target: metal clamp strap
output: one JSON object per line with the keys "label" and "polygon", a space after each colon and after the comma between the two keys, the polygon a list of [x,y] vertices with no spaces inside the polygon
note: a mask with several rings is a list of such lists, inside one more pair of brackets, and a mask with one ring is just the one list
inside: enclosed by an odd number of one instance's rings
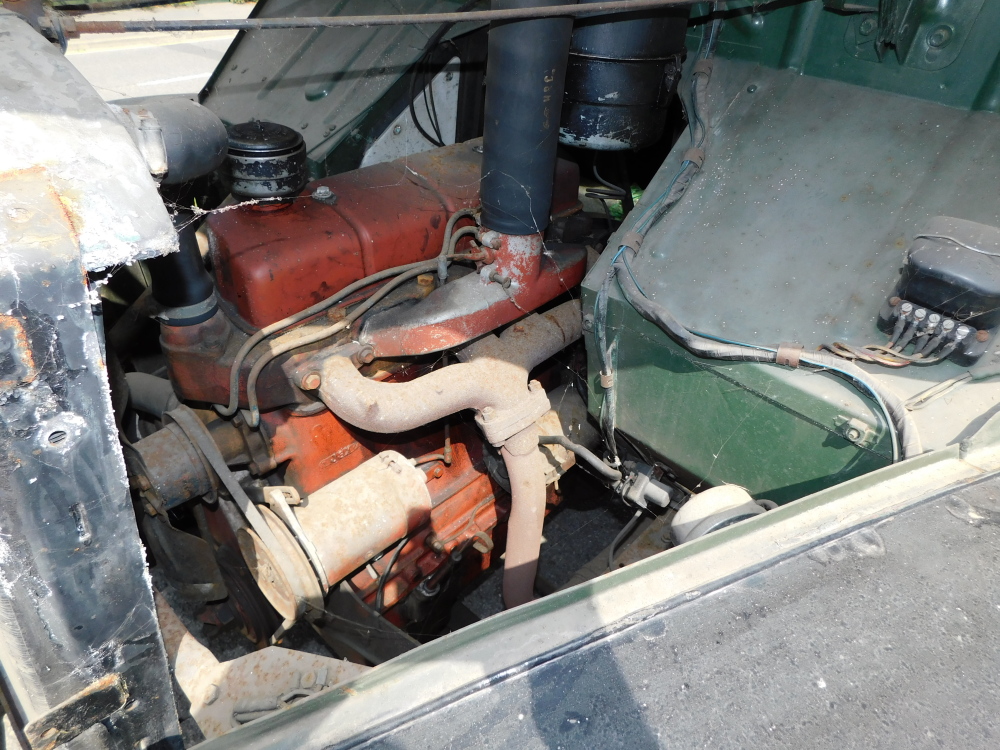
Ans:
{"label": "metal clamp strap", "polygon": [[634,250],[638,251],[643,241],[643,235],[631,230],[624,234],[620,242],[621,246],[629,247]]}
{"label": "metal clamp strap", "polygon": [[714,64],[713,59],[701,59],[695,63],[692,69],[692,74],[695,75],[702,74],[710,77],[712,73]]}
{"label": "metal clamp strap", "polygon": [[685,151],[682,157],[684,161],[688,161],[694,164],[699,169],[702,167],[705,159],[705,152],[703,148],[691,147]]}
{"label": "metal clamp strap", "polygon": [[799,367],[801,355],[803,351],[803,346],[793,343],[780,343],[776,352],[775,363],[795,368]]}

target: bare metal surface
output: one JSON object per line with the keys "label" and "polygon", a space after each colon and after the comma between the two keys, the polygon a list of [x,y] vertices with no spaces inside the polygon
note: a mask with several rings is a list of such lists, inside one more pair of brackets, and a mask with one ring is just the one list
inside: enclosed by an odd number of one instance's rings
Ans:
{"label": "bare metal surface", "polygon": [[[15,15],[0,8],[0,33],[4,40],[0,47],[0,174],[27,171],[44,172],[70,219],[86,268],[92,271],[177,250],[175,233],[146,164],[123,126],[82,75],[48,42]],[[19,208],[5,195],[0,202],[0,211],[15,211]]]}
{"label": "bare metal surface", "polygon": [[177,684],[190,703],[190,712],[207,740],[217,737],[243,724],[286,708],[295,702],[313,696],[366,672],[368,667],[329,657],[273,646],[221,663],[211,651],[196,640],[162,597],[156,595],[157,613],[170,664]]}

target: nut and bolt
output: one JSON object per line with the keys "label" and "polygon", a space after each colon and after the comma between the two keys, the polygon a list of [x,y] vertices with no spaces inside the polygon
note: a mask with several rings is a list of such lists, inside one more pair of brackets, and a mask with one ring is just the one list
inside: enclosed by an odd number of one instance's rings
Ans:
{"label": "nut and bolt", "polygon": [[375,359],[373,346],[368,345],[364,347],[358,352],[357,357],[358,361],[364,364],[369,364]]}
{"label": "nut and bolt", "polygon": [[594,318],[592,314],[585,314],[582,320],[582,324],[583,330],[588,331],[592,331],[594,323]]}
{"label": "nut and bolt", "polygon": [[502,275],[496,271],[492,271],[489,276],[489,280],[497,283],[501,285],[504,289],[508,289],[511,285],[511,279]]}
{"label": "nut and bolt", "polygon": [[317,371],[310,371],[303,375],[300,380],[300,388],[309,391],[318,389],[322,382],[321,374]]}
{"label": "nut and bolt", "polygon": [[442,466],[436,466],[432,473],[434,478],[440,478],[444,472]]}
{"label": "nut and bolt", "polygon": [[433,286],[435,282],[434,280],[435,278],[433,274],[420,274],[416,280],[418,285],[424,287]]}
{"label": "nut and bolt", "polygon": [[323,202],[332,202],[336,200],[336,196],[330,187],[325,185],[320,185],[315,188],[312,193],[312,199]]}
{"label": "nut and bolt", "polygon": [[435,534],[431,533],[426,536],[425,541],[426,546],[432,550],[439,553],[445,549],[444,545],[440,539]]}
{"label": "nut and bolt", "polygon": [[220,696],[220,689],[218,685],[214,684],[210,684],[207,688],[203,700],[203,704],[207,706],[213,704]]}
{"label": "nut and bolt", "polygon": [[399,135],[402,131],[402,126],[397,124],[393,129],[393,131],[392,131],[394,135]]}
{"label": "nut and bolt", "polygon": [[927,46],[934,48],[941,48],[946,46],[951,42],[954,33],[952,28],[946,25],[940,25],[929,32],[926,39]]}
{"label": "nut and bolt", "polygon": [[862,432],[858,428],[854,427],[851,427],[846,430],[845,435],[847,439],[853,443],[859,442],[862,436]]}
{"label": "nut and bolt", "polygon": [[954,320],[948,319],[947,318],[942,321],[941,326],[942,331],[949,332],[954,329],[956,324]]}
{"label": "nut and bolt", "polygon": [[912,312],[914,307],[912,303],[908,302],[903,302],[900,306],[900,314],[905,316],[908,315]]}

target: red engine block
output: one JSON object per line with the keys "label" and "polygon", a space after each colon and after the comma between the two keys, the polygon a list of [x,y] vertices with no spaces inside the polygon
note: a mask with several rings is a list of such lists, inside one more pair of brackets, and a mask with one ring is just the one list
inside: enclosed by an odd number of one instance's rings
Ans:
{"label": "red engine block", "polygon": [[[362,277],[392,267],[435,257],[440,250],[448,217],[456,210],[478,205],[481,150],[475,140],[312,182],[296,200],[277,206],[241,206],[209,217],[212,263],[220,296],[249,326],[260,327],[300,311]],[[430,524],[407,542],[384,589],[385,606],[398,602],[425,577],[447,562],[451,551],[473,539],[495,539],[507,516],[507,496],[486,473],[482,441],[473,425],[456,420],[451,435],[451,462],[436,460],[423,464],[433,502]],[[392,448],[410,458],[442,453],[446,438],[441,424],[410,433],[389,436],[367,434],[343,424],[327,410],[302,415],[288,408],[263,413],[261,428],[268,438],[276,465],[284,465],[286,481],[307,495],[341,476],[380,451]],[[171,362],[171,376],[180,394],[198,400],[211,400],[228,391],[228,354],[234,345],[219,340],[208,322],[205,335],[194,328],[164,330],[163,343]],[[579,173],[575,164],[559,161],[553,215],[572,211],[578,204]],[[353,575],[352,584],[369,602],[374,600],[377,581],[387,562],[387,556]],[[465,577],[490,566],[490,551],[478,556],[466,554]],[[316,187],[329,187],[329,197],[316,198]]]}
{"label": "red engine block", "polygon": [[[337,175],[310,183],[299,197],[287,204],[248,206],[217,213],[208,218],[214,270],[219,293],[247,323],[258,328],[300,311],[365,276],[392,267],[433,258],[440,252],[447,220],[456,210],[478,206],[481,156],[478,139]],[[575,163],[559,161],[552,214],[557,215],[578,205],[579,173]],[[313,197],[320,186],[330,188],[330,197],[319,201]]]}

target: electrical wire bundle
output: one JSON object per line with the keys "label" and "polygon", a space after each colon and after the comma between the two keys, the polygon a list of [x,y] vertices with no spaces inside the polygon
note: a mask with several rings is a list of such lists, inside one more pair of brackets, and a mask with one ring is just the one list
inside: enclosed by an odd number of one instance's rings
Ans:
{"label": "electrical wire bundle", "polygon": [[[945,360],[965,341],[973,334],[973,328],[922,308],[916,307],[911,303],[894,298],[894,314],[896,319],[891,339],[886,345],[870,344],[858,347],[841,342],[828,343],[822,347],[845,359],[856,360],[888,367],[899,368],[911,365],[931,365]],[[912,344],[913,348],[909,355],[904,351]]]}

